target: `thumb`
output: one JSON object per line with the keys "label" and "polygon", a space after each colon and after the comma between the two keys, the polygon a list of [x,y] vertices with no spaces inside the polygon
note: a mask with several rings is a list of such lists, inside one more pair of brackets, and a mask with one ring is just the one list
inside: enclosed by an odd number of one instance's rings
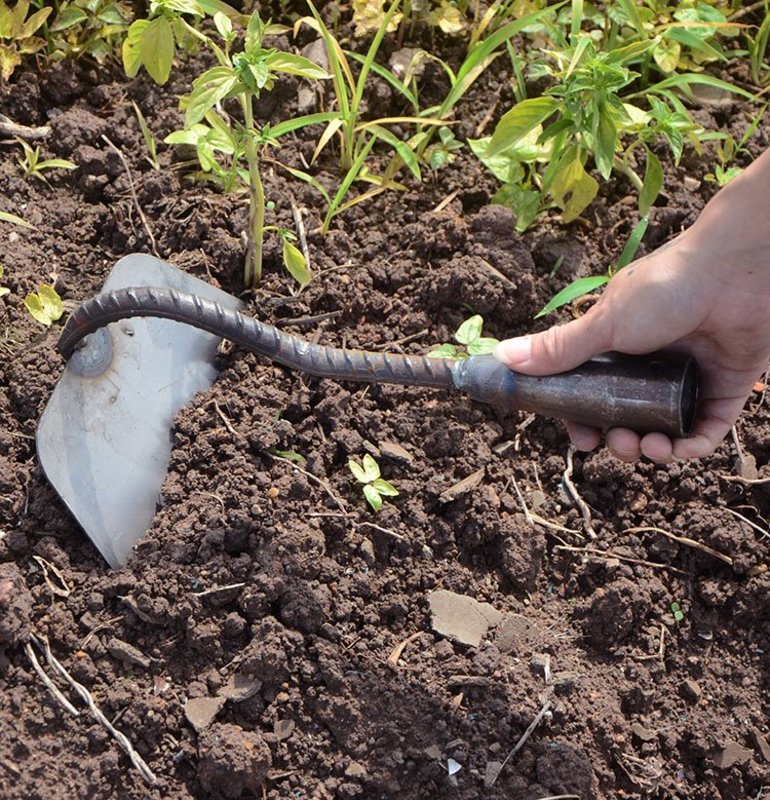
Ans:
{"label": "thumb", "polygon": [[598,314],[594,314],[592,309],[585,316],[563,325],[554,326],[541,333],[501,341],[494,350],[494,356],[512,370],[535,376],[553,374],[573,369],[594,356],[611,349],[611,331]]}

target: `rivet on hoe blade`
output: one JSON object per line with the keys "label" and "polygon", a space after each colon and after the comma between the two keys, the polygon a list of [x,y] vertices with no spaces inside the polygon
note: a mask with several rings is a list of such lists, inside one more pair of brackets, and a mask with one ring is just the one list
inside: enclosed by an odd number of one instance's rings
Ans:
{"label": "rivet on hoe blade", "polygon": [[698,392],[697,370],[693,359],[673,356],[626,356],[612,353],[594,359],[569,372],[543,378],[516,374],[489,356],[450,359],[341,349],[313,344],[240,313],[240,301],[150,256],[131,255],[118,262],[104,285],[103,293],[83,303],[68,319],[58,346],[68,365],[45,410],[37,434],[38,455],[46,476],[112,567],[126,563],[133,545],[151,524],[170,457],[173,417],[196,393],[210,386],[216,375],[213,363],[219,341],[224,338],[284,365],[314,375],[355,382],[390,383],[458,390],[505,413],[525,410],[601,428],[626,427],[641,433],[657,431],[676,437],[688,436],[694,423]]}

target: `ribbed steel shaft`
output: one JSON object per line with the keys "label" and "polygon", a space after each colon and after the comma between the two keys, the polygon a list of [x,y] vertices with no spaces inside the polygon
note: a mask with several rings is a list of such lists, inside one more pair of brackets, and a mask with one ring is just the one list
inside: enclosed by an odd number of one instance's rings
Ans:
{"label": "ribbed steel shaft", "polygon": [[58,343],[59,352],[67,360],[85,336],[110,323],[126,318],[147,316],[172,320],[193,326],[234,342],[249,350],[289,367],[317,376],[359,382],[377,382],[453,389],[453,369],[457,360],[344,349],[313,344],[258,320],[199,297],[170,289],[141,287],[116,290],[99,295],[83,303],[69,318]]}

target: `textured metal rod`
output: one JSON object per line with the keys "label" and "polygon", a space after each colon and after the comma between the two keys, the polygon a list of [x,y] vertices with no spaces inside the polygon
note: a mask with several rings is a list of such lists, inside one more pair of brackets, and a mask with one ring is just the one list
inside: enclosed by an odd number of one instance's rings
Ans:
{"label": "textured metal rod", "polygon": [[170,289],[144,287],[115,290],[86,301],[70,317],[59,340],[59,351],[68,360],[84,337],[108,324],[125,318],[145,316],[164,318],[191,325],[227,339],[286,366],[321,377],[358,382],[389,383],[461,390],[473,399],[493,405],[504,413],[523,409],[600,428],[625,427],[641,433],[657,431],[676,437],[689,436],[695,420],[698,398],[698,375],[694,359],[680,356],[604,354],[566,373],[538,378],[515,373],[491,356],[474,356],[463,359],[447,359],[343,349],[314,344],[211,301]]}

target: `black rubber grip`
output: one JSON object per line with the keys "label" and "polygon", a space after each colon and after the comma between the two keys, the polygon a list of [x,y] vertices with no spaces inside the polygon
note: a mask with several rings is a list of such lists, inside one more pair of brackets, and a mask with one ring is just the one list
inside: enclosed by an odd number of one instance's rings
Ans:
{"label": "black rubber grip", "polygon": [[85,302],[69,317],[58,343],[58,350],[65,359],[69,359],[82,339],[105,325],[123,319],[135,317],[152,317],[168,319],[189,325],[230,340],[249,350],[289,367],[317,376],[350,381],[424,386],[453,389],[453,369],[457,360],[346,349],[314,344],[236,311],[196,296],[164,288],[138,287],[117,290],[99,295]]}

